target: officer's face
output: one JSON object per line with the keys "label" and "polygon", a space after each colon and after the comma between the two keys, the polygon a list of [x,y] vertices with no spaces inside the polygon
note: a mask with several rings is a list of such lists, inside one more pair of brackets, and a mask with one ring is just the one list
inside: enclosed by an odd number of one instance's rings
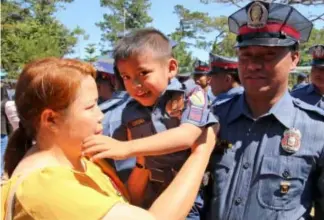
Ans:
{"label": "officer's face", "polygon": [[218,73],[216,74],[212,74],[211,77],[211,81],[210,85],[213,93],[215,96],[219,95],[221,93],[226,92],[226,88],[228,83],[227,76],[226,74]]}
{"label": "officer's face", "polygon": [[324,92],[324,67],[317,67],[313,66],[311,70],[311,79],[312,83],[322,91]]}
{"label": "officer's face", "polygon": [[[70,153],[81,153],[81,145],[83,140],[90,135],[99,134],[102,132],[102,126],[101,122],[103,118],[103,115],[97,104],[98,94],[95,81],[92,77],[88,76],[81,81],[80,87],[77,92],[76,98],[70,105],[63,113],[56,124],[58,127],[56,137],[61,146],[66,146],[66,149],[70,151]],[[80,146],[80,149],[71,148],[71,146]]]}
{"label": "officer's face", "polygon": [[151,106],[155,104],[157,100],[167,87],[170,80],[172,78],[176,75],[177,71],[177,64],[176,60],[172,59],[162,58],[156,58],[155,54],[151,50],[147,50],[142,53],[134,55],[125,60],[121,60],[117,62],[117,67],[123,80],[125,86],[128,93],[137,101],[144,106]]}
{"label": "officer's face", "polygon": [[102,100],[106,100],[110,99],[112,95],[114,90],[112,86],[112,83],[107,80],[103,80],[105,81],[101,81],[97,83],[98,90],[99,96]]}
{"label": "officer's face", "polygon": [[242,83],[248,96],[260,97],[261,98],[267,97],[274,98],[274,96],[282,96],[280,95],[288,89],[288,76],[290,71],[295,68],[299,60],[299,56],[298,52],[291,52],[287,47],[275,47],[253,46],[246,47],[238,48],[239,67],[239,76]]}
{"label": "officer's face", "polygon": [[210,82],[210,77],[204,74],[194,74],[193,77],[196,84],[202,86],[200,87],[205,88],[209,86]]}

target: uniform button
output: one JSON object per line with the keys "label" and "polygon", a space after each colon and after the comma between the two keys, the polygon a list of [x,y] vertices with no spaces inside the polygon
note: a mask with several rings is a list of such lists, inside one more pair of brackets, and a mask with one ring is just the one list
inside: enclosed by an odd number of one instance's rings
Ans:
{"label": "uniform button", "polygon": [[284,172],[282,174],[284,178],[289,178],[290,176],[290,174],[289,170],[285,169],[287,170],[284,170]]}
{"label": "uniform button", "polygon": [[244,163],[243,167],[244,169],[248,169],[250,167],[250,163],[249,162],[245,162],[247,163]]}
{"label": "uniform button", "polygon": [[235,205],[238,205],[242,203],[242,199],[243,198],[239,197],[235,200]]}

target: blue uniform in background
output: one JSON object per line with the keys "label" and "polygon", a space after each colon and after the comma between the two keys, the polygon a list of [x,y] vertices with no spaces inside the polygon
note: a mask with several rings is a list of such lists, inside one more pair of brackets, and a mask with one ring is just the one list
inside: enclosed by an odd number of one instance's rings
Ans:
{"label": "blue uniform in background", "polygon": [[305,82],[301,82],[303,83],[296,84],[293,86],[292,91],[296,90],[297,89],[301,88],[309,84]]}
{"label": "blue uniform in background", "polygon": [[[154,107],[145,107],[141,105],[133,99],[130,99],[126,105],[122,108],[118,106],[110,115],[105,115],[104,124],[104,133],[109,136],[116,137],[120,140],[136,139],[153,135],[178,126],[183,123],[190,123],[200,127],[208,126],[217,122],[216,119],[209,109],[207,101],[207,96],[199,86],[194,85],[190,87],[180,83],[177,79],[172,79],[166,90],[161,96]],[[149,182],[145,194],[144,203],[144,207],[148,208],[152,203],[170,183],[183,164],[190,154],[190,150],[183,151],[161,156],[150,156],[145,158],[145,168],[150,170],[151,173]],[[200,219],[200,214],[199,212],[203,205],[201,197],[198,196],[194,206],[187,219]],[[131,164],[129,161],[125,162],[127,167]],[[179,106],[183,106],[183,109],[178,109]],[[123,171],[120,168],[119,172]]]}
{"label": "blue uniform in background", "polygon": [[[219,136],[219,141],[224,141],[232,146],[222,152],[216,152],[211,156],[210,169],[212,174],[213,184],[209,210],[209,219],[245,219],[254,220],[265,219],[269,220],[280,219],[308,219],[310,211],[319,191],[324,189],[324,185],[318,185],[318,175],[324,171],[324,114],[316,108],[290,96],[288,90],[280,101],[272,107],[268,113],[255,120],[252,116],[243,94],[235,96],[230,100],[214,107],[214,112],[221,124]],[[288,153],[283,147],[284,132],[295,127],[301,132],[300,147],[294,152]],[[282,190],[287,185],[287,191]]]}
{"label": "blue uniform in background", "polygon": [[316,88],[313,84],[308,84],[310,85],[307,85],[298,89],[292,91],[291,94],[294,97],[298,98],[303,101],[310,104],[318,107],[324,110],[324,95],[322,95],[318,92]]}
{"label": "blue uniform in background", "polygon": [[[111,99],[106,101],[99,106],[103,113],[104,113],[104,117],[102,122],[103,126],[103,134],[121,141],[125,141],[128,139],[124,135],[126,131],[125,127],[121,126],[122,116],[123,111],[127,105],[132,99],[126,91],[118,91],[113,94]],[[136,158],[130,158],[123,160],[117,160],[107,159],[108,162],[114,167],[120,178],[124,183],[126,183],[130,174],[135,166],[136,162]]]}

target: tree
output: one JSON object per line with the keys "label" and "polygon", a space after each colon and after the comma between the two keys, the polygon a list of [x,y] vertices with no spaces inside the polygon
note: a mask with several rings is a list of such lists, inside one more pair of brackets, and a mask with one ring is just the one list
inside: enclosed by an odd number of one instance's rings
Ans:
{"label": "tree", "polygon": [[[295,4],[312,5],[319,5],[324,4],[323,0],[273,0],[270,2],[274,2],[286,4]],[[244,2],[246,2],[246,0],[200,0],[200,2],[205,4],[214,3],[228,3],[233,4],[239,7],[241,7],[237,4]]]}
{"label": "tree", "polygon": [[94,62],[96,61],[98,57],[96,55],[95,57],[96,49],[96,44],[90,43],[92,44],[88,44],[86,48],[85,47],[86,55],[85,61],[90,62]]}
{"label": "tree", "polygon": [[103,15],[103,21],[96,24],[100,29],[103,33],[101,39],[102,53],[104,53],[111,49],[120,36],[118,36],[126,30],[137,28],[141,28],[146,27],[146,25],[152,22],[152,18],[148,14],[151,4],[149,0],[101,0],[101,7],[108,7],[111,13]]}
{"label": "tree", "polygon": [[312,46],[316,44],[321,44],[319,43],[324,42],[324,28],[320,29],[313,28],[309,39],[308,42],[304,43],[300,45],[301,59],[299,63],[300,66],[305,66],[309,65],[312,59],[312,56],[309,54],[308,53],[309,48]]}
{"label": "tree", "polygon": [[54,13],[62,6],[61,3],[68,3],[73,0],[26,0],[22,3],[21,1],[1,1],[1,35],[2,33],[1,44],[2,49],[1,52],[2,57],[1,62],[1,68],[8,72],[10,78],[16,78],[24,65],[34,59],[51,56],[61,57],[72,52],[74,46],[77,42],[77,36],[84,34],[84,31],[79,28],[72,30],[67,29],[65,26],[54,18]]}
{"label": "tree", "polygon": [[[233,46],[235,45],[236,37],[234,34],[229,33],[228,25],[226,16],[215,17],[211,16],[207,13],[192,11],[188,9],[181,5],[175,5],[175,12],[179,17],[183,38],[181,39],[188,42],[187,45],[206,50],[207,51],[226,56],[235,56],[235,50],[233,50]],[[204,37],[209,33],[214,34],[215,38],[211,40]],[[190,41],[195,43],[188,43]]]}
{"label": "tree", "polygon": [[173,50],[173,54],[174,58],[178,61],[178,66],[182,68],[186,68],[188,71],[192,71],[192,65],[193,63],[192,54],[188,49],[187,43],[184,40],[183,42],[183,37],[184,37],[180,28],[177,28],[174,32],[169,35],[170,38],[178,43],[178,44]]}

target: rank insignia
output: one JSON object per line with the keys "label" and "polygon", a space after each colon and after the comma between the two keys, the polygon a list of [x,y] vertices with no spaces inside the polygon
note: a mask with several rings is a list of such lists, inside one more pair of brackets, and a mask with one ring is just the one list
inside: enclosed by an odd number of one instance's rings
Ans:
{"label": "rank insignia", "polygon": [[256,2],[252,4],[248,10],[248,21],[247,23],[248,27],[253,28],[262,28],[266,25],[268,17],[268,11],[266,7],[260,2]]}
{"label": "rank insignia", "polygon": [[280,193],[283,194],[287,194],[290,188],[290,184],[291,186],[290,182],[286,181],[282,181],[281,183],[280,181]]}
{"label": "rank insignia", "polygon": [[281,141],[281,143],[283,150],[289,153],[294,153],[298,151],[301,145],[301,137],[302,137],[301,133],[298,129],[294,128],[293,128],[286,130],[283,135],[283,137]]}

